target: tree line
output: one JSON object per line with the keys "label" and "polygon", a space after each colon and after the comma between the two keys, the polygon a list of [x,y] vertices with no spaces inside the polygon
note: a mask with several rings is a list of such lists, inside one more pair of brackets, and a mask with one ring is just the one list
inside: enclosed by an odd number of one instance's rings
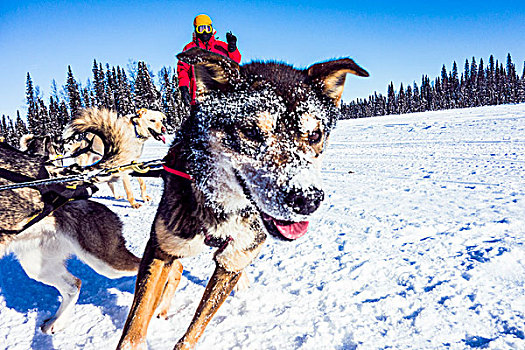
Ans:
{"label": "tree line", "polygon": [[[170,67],[163,67],[158,74],[158,84],[154,84],[154,76],[145,62],[140,61],[129,65],[127,71],[119,66],[103,65],[94,60],[92,68],[93,75],[84,86],[75,79],[71,67],[68,65],[66,83],[59,91],[54,80],[51,85],[51,94],[46,103],[38,87],[34,85],[29,72],[26,81],[26,96],[27,114],[24,121],[18,110],[15,118],[3,115],[0,124],[0,139],[16,146],[21,136],[28,133],[39,135],[47,134],[58,137],[62,134],[64,127],[78,112],[81,108],[95,107],[111,109],[121,116],[135,113],[140,107],[164,112],[167,117],[167,126],[169,131],[176,129],[189,111],[182,101],[178,86],[178,78],[175,70]],[[482,59],[477,63],[476,59],[466,60],[463,73],[459,76],[457,65],[454,60],[450,73],[443,64],[440,76],[431,81],[427,75],[423,75],[420,86],[415,82],[405,88],[402,82],[397,92],[392,82],[388,85],[387,96],[375,92],[366,99],[357,99],[347,104],[342,102],[342,119],[357,118],[438,110],[525,102],[525,64],[520,78],[509,52],[505,66],[491,55],[486,68]]]}
{"label": "tree line", "polygon": [[0,125],[0,138],[14,146],[18,145],[21,136],[28,133],[60,137],[65,126],[78,114],[80,109],[92,107],[105,108],[115,111],[119,116],[133,114],[142,107],[163,112],[167,116],[166,125],[169,131],[176,129],[189,111],[182,101],[178,87],[178,78],[175,70],[170,67],[163,67],[158,74],[158,88],[154,81],[154,76],[146,63],[141,61],[130,64],[127,71],[119,66],[115,67],[108,64],[104,66],[95,59],[92,68],[92,77],[83,85],[75,78],[70,66],[68,66],[66,84],[59,90],[54,79],[51,85],[51,93],[47,102],[42,96],[39,87],[34,85],[30,73],[27,73],[26,84],[26,98],[27,112],[25,122],[18,110],[16,118],[3,115]]}
{"label": "tree line", "polygon": [[399,114],[459,108],[518,103],[525,103],[525,64],[520,78],[509,52],[507,56],[506,67],[491,55],[486,68],[482,58],[478,63],[474,56],[470,62],[466,59],[463,72],[459,75],[457,64],[454,60],[450,73],[443,64],[440,76],[431,81],[427,75],[423,75],[419,87],[416,82],[405,87],[402,82],[397,92],[392,82],[388,85],[387,96],[375,92],[366,99],[357,99],[347,104],[342,103],[342,119],[360,118],[394,114]]}

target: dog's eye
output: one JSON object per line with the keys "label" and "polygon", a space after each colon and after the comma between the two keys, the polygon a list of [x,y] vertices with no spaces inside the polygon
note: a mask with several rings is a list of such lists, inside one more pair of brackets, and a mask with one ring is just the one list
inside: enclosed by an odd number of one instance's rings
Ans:
{"label": "dog's eye", "polygon": [[247,138],[253,141],[260,141],[262,140],[262,136],[260,131],[258,127],[252,126],[243,128],[240,130],[243,135]]}
{"label": "dog's eye", "polygon": [[320,130],[318,129],[314,131],[308,136],[308,139],[311,146],[320,142],[322,138],[322,134]]}

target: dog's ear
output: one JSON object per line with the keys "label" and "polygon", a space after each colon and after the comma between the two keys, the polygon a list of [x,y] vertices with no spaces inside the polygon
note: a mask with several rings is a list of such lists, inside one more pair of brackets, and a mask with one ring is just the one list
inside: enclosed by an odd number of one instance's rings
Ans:
{"label": "dog's ear", "polygon": [[140,109],[136,112],[136,116],[137,118],[141,118],[147,111],[147,109],[146,108],[142,108]]}
{"label": "dog's ear", "polygon": [[195,47],[178,54],[177,58],[186,63],[193,65],[195,71],[197,86],[198,90],[203,92],[217,90],[224,92],[231,91],[241,82],[240,68],[238,64],[230,58],[199,48]]}
{"label": "dog's ear", "polygon": [[306,71],[309,81],[315,84],[318,83],[321,85],[322,93],[334,101],[334,103],[338,106],[340,102],[344,87],[345,79],[348,72],[363,77],[368,77],[369,73],[358,65],[350,58],[344,58],[315,64],[309,67]]}

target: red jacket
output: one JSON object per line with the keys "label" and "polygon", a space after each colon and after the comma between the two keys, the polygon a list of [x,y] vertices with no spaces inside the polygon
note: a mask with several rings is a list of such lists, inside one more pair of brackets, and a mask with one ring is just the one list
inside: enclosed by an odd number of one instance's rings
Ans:
{"label": "red jacket", "polygon": [[[206,43],[197,38],[196,38],[185,46],[183,50],[184,51],[194,47],[199,47],[230,58],[239,64],[242,56],[237,48],[234,52],[228,52],[228,44],[222,41],[218,40],[212,35],[209,41]],[[178,61],[177,66],[177,70],[179,82],[179,87],[184,86],[188,86],[192,96],[191,104],[195,104],[196,92],[196,84],[193,66],[190,65],[181,61]]]}

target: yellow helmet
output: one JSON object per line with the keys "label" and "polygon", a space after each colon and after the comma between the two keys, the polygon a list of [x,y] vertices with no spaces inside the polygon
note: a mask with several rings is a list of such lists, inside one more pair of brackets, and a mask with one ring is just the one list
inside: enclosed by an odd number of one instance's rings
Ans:
{"label": "yellow helmet", "polygon": [[196,16],[193,23],[195,27],[197,27],[201,25],[207,25],[212,26],[212,21],[210,17],[208,15],[204,14],[199,14],[201,15]]}

